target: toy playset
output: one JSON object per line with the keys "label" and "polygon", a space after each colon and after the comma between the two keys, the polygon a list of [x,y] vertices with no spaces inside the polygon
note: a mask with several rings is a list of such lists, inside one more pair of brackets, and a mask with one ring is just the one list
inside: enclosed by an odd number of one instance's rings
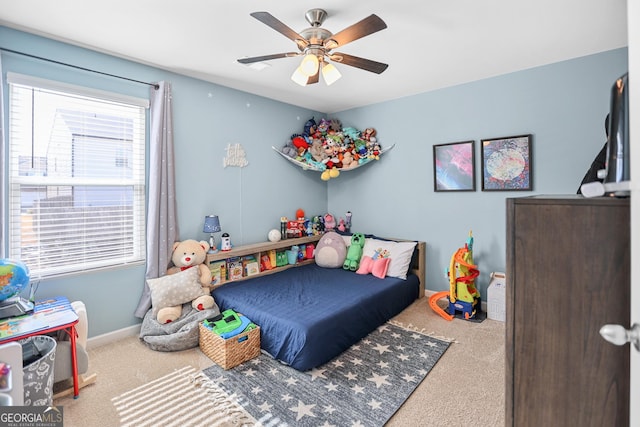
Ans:
{"label": "toy playset", "polygon": [[252,322],[247,317],[237,313],[232,308],[224,311],[219,315],[211,319],[207,319],[203,321],[203,325],[217,335],[224,339],[227,339],[255,328],[257,326]]}
{"label": "toy playset", "polygon": [[[449,282],[449,291],[444,291],[433,294],[429,300],[430,307],[443,318],[450,320],[458,316],[467,320],[476,319],[477,315],[481,312],[481,301],[480,294],[475,285],[475,279],[479,276],[479,271],[473,260],[473,238],[471,230],[469,236],[464,246],[460,248],[452,255],[449,266],[445,272]],[[444,311],[436,302],[446,297],[448,300],[448,311]]]}

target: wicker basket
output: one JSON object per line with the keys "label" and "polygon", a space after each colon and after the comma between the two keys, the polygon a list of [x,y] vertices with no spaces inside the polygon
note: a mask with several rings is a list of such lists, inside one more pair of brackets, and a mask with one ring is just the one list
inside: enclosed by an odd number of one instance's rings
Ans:
{"label": "wicker basket", "polygon": [[199,345],[202,352],[225,370],[230,369],[246,361],[257,357],[260,353],[260,328],[258,327],[242,333],[227,339],[222,338],[200,323],[199,326]]}

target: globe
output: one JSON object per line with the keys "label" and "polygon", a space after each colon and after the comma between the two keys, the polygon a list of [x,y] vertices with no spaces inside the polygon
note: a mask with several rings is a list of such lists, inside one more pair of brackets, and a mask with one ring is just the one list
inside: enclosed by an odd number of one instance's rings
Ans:
{"label": "globe", "polygon": [[30,284],[29,269],[25,264],[19,261],[8,259],[0,259],[0,302],[12,297],[24,290]]}
{"label": "globe", "polygon": [[281,240],[282,236],[280,231],[276,229],[273,229],[269,231],[268,236],[269,241],[273,242],[277,242]]}

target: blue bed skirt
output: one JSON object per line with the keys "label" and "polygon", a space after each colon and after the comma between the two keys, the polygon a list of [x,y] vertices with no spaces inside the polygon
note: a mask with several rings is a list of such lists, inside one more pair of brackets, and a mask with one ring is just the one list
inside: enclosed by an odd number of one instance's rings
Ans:
{"label": "blue bed skirt", "polygon": [[311,369],[331,360],[411,304],[419,295],[419,279],[410,273],[406,280],[387,277],[382,280],[371,275],[361,275],[341,269],[322,268],[314,264],[310,264],[240,282],[232,282],[213,290],[212,295],[221,310],[232,309],[245,315],[261,328],[261,348],[273,357],[301,371]]}

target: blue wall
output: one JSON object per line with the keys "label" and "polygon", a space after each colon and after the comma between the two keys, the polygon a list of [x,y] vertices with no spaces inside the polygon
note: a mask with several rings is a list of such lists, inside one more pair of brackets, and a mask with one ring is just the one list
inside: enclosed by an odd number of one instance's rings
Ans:
{"label": "blue wall", "polygon": [[[396,143],[396,147],[382,157],[378,164],[357,170],[329,183],[329,210],[337,212],[352,210],[358,230],[388,236],[425,240],[427,244],[427,290],[449,289],[445,271],[453,252],[463,245],[470,229],[474,236],[474,258],[481,272],[478,283],[482,295],[485,299],[490,272],[505,271],[506,198],[528,196],[534,194],[575,194],[584,175],[605,141],[604,119],[608,112],[611,86],[616,79],[627,71],[627,52],[625,48],[435,91],[340,113],[340,119],[358,128],[375,127],[382,146]],[[481,183],[480,140],[532,133],[533,191],[483,192]],[[476,169],[476,192],[448,193],[434,191],[432,145],[475,139]]]}
{"label": "blue wall", "polygon": [[[305,122],[312,116],[321,117],[319,113],[217,85],[57,42],[0,26],[1,47],[137,80],[151,82],[164,80],[172,83],[179,229],[181,239],[209,240],[202,230],[205,215],[214,213],[219,215],[223,231],[230,233],[232,244],[237,245],[266,241],[268,230],[279,227],[280,216],[294,217],[297,208],[303,208],[310,214],[321,214],[327,212],[327,185],[316,174],[302,173],[272,151],[271,146],[280,147],[289,140],[291,133],[302,131]],[[58,279],[43,280],[39,285],[38,298],[66,295],[70,300],[84,300],[88,310],[90,336],[95,336],[136,324],[140,320],[133,316],[144,282],[144,265],[95,272],[89,272]],[[14,72],[147,98],[150,87],[25,57],[1,51],[3,72]],[[245,168],[222,166],[228,144],[242,144],[249,164]],[[6,222],[3,218],[2,225],[6,230]]]}
{"label": "blue wall", "polygon": [[[180,238],[207,239],[201,231],[204,216],[213,212],[220,216],[223,229],[230,234],[235,245],[265,241],[268,230],[277,226],[280,216],[292,216],[300,206],[310,214],[330,212],[340,218],[348,210],[353,211],[353,231],[427,241],[427,289],[446,290],[444,270],[453,251],[463,244],[470,229],[475,236],[475,260],[480,264],[480,291],[485,297],[489,272],[505,270],[505,198],[541,194],[574,194],[583,175],[605,140],[603,121],[608,109],[609,93],[612,82],[627,70],[627,50],[621,49],[334,114],[346,126],[376,128],[382,147],[396,143],[396,147],[373,164],[345,174],[327,183],[320,181],[317,174],[296,169],[272,152],[271,146],[281,147],[293,132],[300,131],[308,117],[320,118],[323,114],[6,28],[0,26],[0,39],[3,47],[144,81],[170,81],[173,90]],[[476,167],[480,162],[479,139],[525,134],[533,134],[533,192],[481,192],[479,169],[476,176],[478,191],[465,193],[433,192],[432,145],[467,140],[476,140]],[[91,337],[138,323],[133,314],[145,278],[143,265],[42,281],[38,298],[62,295],[85,301],[89,315]],[[6,53],[2,53],[4,71],[16,72],[148,98],[148,87]],[[240,143],[244,146],[249,164],[246,168],[223,167],[226,145]]]}

